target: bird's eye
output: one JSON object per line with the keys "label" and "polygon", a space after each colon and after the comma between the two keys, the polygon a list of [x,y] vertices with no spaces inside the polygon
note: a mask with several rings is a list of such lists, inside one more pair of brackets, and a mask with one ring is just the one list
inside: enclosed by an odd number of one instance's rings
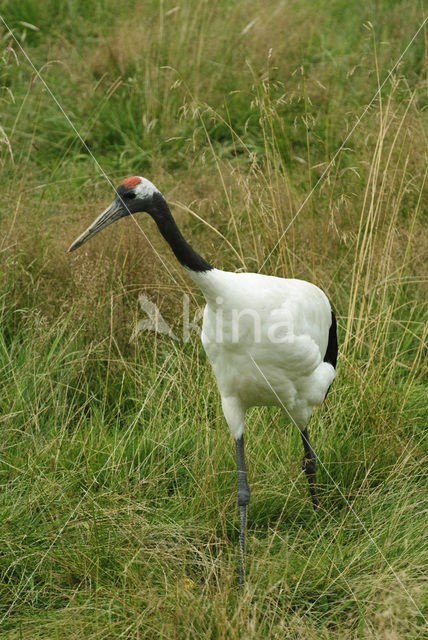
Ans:
{"label": "bird's eye", "polygon": [[134,199],[136,196],[137,195],[133,192],[128,192],[124,194],[123,197],[124,198],[128,200]]}

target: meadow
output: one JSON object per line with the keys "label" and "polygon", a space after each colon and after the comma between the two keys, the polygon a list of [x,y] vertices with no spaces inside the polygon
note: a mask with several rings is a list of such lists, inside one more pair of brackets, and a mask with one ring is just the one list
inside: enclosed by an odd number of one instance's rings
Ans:
{"label": "meadow", "polygon": [[[426,635],[426,568],[427,404],[426,383],[428,46],[423,3],[406,0],[357,1],[205,0],[112,2],[3,0],[0,24],[0,172],[0,639],[175,639],[418,640]],[[188,296],[190,319],[199,314],[204,302],[147,217],[122,220],[70,255],[66,248],[112,200],[112,185],[135,173],[149,178],[163,191],[186,238],[216,267],[307,279],[324,289],[336,310],[340,346],[337,378],[309,428],[319,458],[320,512],[314,515],[301,465],[301,437],[277,408],[251,409],[247,415],[247,451],[252,499],[249,507],[246,584],[237,590],[239,520],[236,505],[234,445],[222,415],[216,384],[195,330],[183,339],[182,296]],[[145,315],[137,300],[141,293],[156,304],[178,338],[134,328]]]}

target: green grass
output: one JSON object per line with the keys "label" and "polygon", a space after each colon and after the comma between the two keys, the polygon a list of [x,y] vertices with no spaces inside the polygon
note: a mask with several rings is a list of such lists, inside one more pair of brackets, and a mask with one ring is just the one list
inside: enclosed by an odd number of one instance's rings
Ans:
{"label": "green grass", "polygon": [[[301,439],[277,409],[252,409],[247,416],[247,447],[252,498],[249,509],[247,575],[244,590],[237,591],[238,521],[235,499],[234,446],[223,419],[214,379],[195,331],[183,342],[181,320],[183,294],[189,295],[191,319],[204,303],[144,216],[137,220],[166,264],[165,268],[132,220],[124,220],[69,256],[65,249],[111,199],[110,188],[13,40],[2,30],[0,149],[2,204],[0,215],[0,631],[1,639],[244,638],[415,640],[424,637],[424,568],[426,564],[426,275],[426,26],[420,33],[296,219],[291,220],[423,20],[422,5],[412,2],[239,2],[129,3],[36,2],[3,2],[3,16],[113,183],[135,173],[150,177],[165,193],[187,238],[218,268],[254,270],[312,280],[326,291],[337,312],[341,347],[337,380],[309,427],[320,462],[321,510],[314,516],[301,466]],[[181,340],[145,332],[129,339],[142,314],[137,301],[141,291],[156,303]]]}

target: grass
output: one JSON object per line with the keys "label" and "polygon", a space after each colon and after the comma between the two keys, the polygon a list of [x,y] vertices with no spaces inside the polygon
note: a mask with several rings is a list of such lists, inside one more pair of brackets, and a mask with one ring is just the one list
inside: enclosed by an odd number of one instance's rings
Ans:
{"label": "grass", "polygon": [[[426,438],[426,126],[426,26],[420,33],[331,166],[329,162],[424,19],[421,5],[413,2],[255,2],[114,3],[5,2],[3,16],[113,183],[138,172],[152,179],[165,193],[186,236],[215,266],[306,278],[324,288],[338,315],[340,350],[338,376],[323,407],[314,416],[310,429],[320,461],[321,512],[314,516],[300,467],[301,438],[276,408],[248,411],[248,457],[252,498],[249,510],[247,580],[241,593],[236,587],[238,537],[233,446],[223,419],[214,379],[195,331],[182,341],[182,295],[189,295],[191,320],[204,303],[143,215],[137,222],[165,262],[166,269],[133,220],[124,220],[71,256],[65,249],[110,200],[110,187],[5,28],[2,32],[0,150],[3,207],[0,216],[0,519],[0,636],[5,639],[102,638],[154,638],[421,639],[424,635]],[[154,300],[180,340],[146,331],[129,340],[142,313],[137,300],[140,292]],[[327,168],[326,175],[294,220],[300,205]]]}

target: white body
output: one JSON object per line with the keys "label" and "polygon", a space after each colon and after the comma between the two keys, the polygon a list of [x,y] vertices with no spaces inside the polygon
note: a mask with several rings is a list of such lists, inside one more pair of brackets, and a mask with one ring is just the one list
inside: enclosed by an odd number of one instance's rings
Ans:
{"label": "white body", "polygon": [[323,361],[327,347],[332,315],[328,299],[318,287],[308,282],[295,279],[286,279],[252,273],[232,273],[215,269],[202,273],[188,272],[203,293],[207,303],[204,314],[201,339],[215,375],[222,400],[223,411],[233,436],[238,439],[244,431],[244,417],[247,407],[258,405],[280,405],[301,430],[309,422],[314,406],[321,404],[335,376],[335,367]]}

